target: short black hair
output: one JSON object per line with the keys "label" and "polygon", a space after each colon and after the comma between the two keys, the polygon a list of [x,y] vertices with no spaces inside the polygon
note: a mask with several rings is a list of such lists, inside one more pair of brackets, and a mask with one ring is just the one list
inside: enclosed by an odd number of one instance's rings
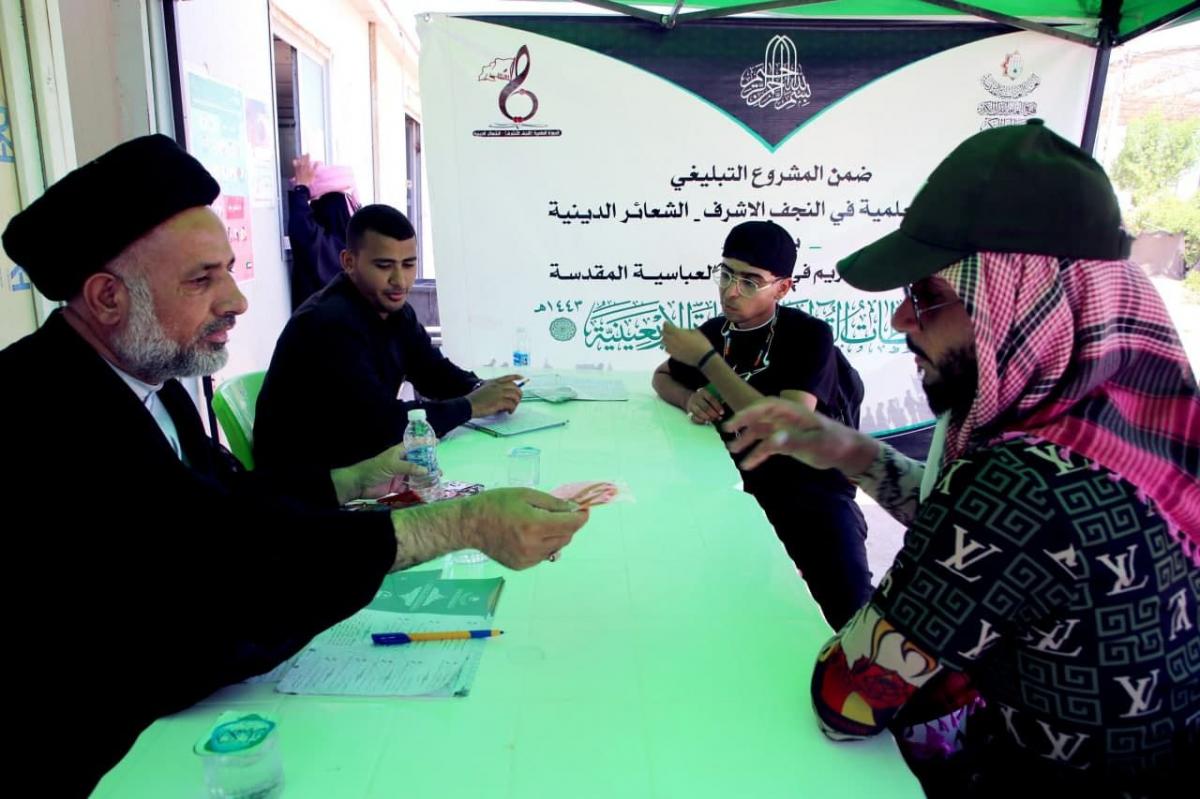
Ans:
{"label": "short black hair", "polygon": [[356,252],[362,247],[365,234],[369,231],[400,241],[415,238],[415,230],[405,215],[393,207],[382,204],[372,204],[361,207],[351,218],[347,226],[346,245],[350,251]]}

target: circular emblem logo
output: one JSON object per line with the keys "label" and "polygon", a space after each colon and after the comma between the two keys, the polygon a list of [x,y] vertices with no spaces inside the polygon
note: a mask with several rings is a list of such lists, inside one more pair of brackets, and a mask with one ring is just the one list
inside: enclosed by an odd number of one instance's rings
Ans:
{"label": "circular emblem logo", "polygon": [[568,341],[576,335],[577,330],[577,326],[571,319],[564,317],[560,317],[553,320],[549,326],[549,331],[552,337],[557,341],[563,342]]}

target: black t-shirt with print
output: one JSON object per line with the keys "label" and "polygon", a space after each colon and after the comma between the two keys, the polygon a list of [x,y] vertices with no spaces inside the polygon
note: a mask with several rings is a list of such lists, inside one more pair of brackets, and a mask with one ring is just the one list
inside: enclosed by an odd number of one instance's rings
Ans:
{"label": "black t-shirt with print", "polygon": [[[817,411],[830,416],[837,416],[838,368],[831,329],[827,324],[797,309],[779,306],[772,336],[772,324],[746,331],[729,330],[725,316],[713,317],[699,328],[720,356],[725,353],[726,339],[730,345],[726,361],[754,388],[766,396],[779,396],[783,391],[804,390],[818,398]],[[754,470],[742,473],[746,490],[753,493],[776,490],[812,494],[835,493],[853,497],[854,489],[837,470],[815,470],[791,458],[775,456]],[[701,372],[672,358],[667,362],[671,377],[693,391],[709,383]],[[723,441],[729,441],[733,437],[718,428]],[[732,416],[732,410],[726,405],[724,422]],[[735,464],[742,456],[734,456]]]}

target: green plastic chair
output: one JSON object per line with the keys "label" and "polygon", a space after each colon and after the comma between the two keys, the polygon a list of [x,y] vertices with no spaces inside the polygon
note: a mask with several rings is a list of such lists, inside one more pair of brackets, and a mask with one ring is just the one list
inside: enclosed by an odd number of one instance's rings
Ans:
{"label": "green plastic chair", "polygon": [[213,411],[233,453],[248,471],[254,469],[253,448],[253,429],[257,399],[266,373],[261,371],[241,375],[221,383],[215,390],[212,403]]}

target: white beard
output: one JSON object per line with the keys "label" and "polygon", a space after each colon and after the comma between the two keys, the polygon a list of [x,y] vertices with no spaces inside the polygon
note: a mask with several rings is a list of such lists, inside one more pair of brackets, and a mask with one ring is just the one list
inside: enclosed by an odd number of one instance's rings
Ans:
{"label": "white beard", "polygon": [[125,327],[114,338],[112,345],[114,352],[130,373],[151,384],[159,384],[168,379],[212,374],[224,366],[228,359],[228,353],[224,345],[214,347],[201,339],[208,334],[225,328],[228,324],[221,319],[204,328],[196,340],[187,347],[169,339],[155,313],[153,299],[148,283],[140,274],[121,277],[130,294],[130,313]]}

